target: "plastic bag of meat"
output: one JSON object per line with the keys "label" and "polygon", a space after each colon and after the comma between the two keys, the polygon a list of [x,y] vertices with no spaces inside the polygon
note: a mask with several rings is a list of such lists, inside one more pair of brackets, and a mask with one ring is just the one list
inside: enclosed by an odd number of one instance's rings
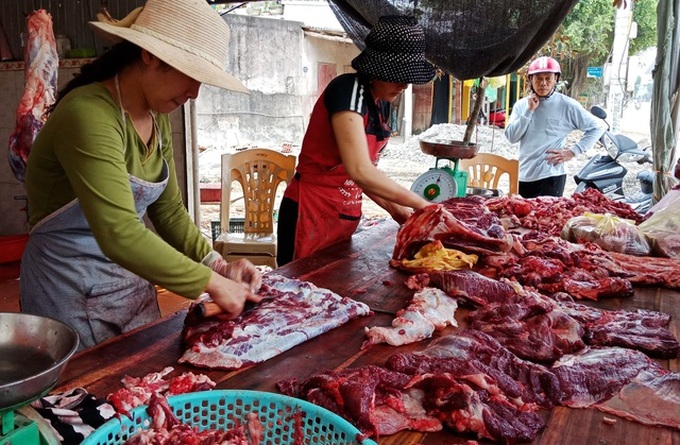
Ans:
{"label": "plastic bag of meat", "polygon": [[586,212],[582,215],[570,218],[564,226],[561,232],[561,237],[569,241],[576,242],[583,240],[593,242],[605,250],[632,255],[643,256],[650,255],[651,248],[645,236],[633,221],[617,217],[608,213],[600,214]]}
{"label": "plastic bag of meat", "polygon": [[646,237],[654,254],[659,256],[680,259],[680,220],[678,217],[680,210],[680,190],[675,188],[668,192],[661,201],[651,209],[655,212],[647,219],[639,225],[639,229]]}

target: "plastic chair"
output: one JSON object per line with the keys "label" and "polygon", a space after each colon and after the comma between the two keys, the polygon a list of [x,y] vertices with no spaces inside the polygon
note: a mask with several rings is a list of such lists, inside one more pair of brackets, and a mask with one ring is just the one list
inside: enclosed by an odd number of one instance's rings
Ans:
{"label": "plastic chair", "polygon": [[[213,248],[227,260],[246,257],[257,265],[266,265],[276,269],[276,244],[274,214],[276,194],[281,183],[287,184],[293,177],[296,161],[295,155],[287,155],[268,149],[254,148],[232,154],[223,154],[221,158],[221,169],[222,191],[220,207],[220,234],[215,240]],[[243,198],[245,216],[241,230],[230,230],[230,205]],[[232,185],[235,180],[239,183],[244,195],[232,200]]]}
{"label": "plastic chair", "polygon": [[459,159],[459,170],[468,171],[468,187],[474,187],[492,189],[498,189],[499,181],[503,175],[507,175],[507,179],[509,183],[509,194],[514,194],[518,193],[519,173],[519,161],[515,159],[508,159],[499,155],[488,153],[479,153],[471,159]]}

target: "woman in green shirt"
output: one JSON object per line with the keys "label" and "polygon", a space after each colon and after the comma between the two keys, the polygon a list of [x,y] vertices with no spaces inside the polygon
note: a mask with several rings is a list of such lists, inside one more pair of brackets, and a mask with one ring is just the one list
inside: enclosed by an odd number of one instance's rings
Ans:
{"label": "woman in green shirt", "polygon": [[[90,23],[108,41],[115,44],[107,53],[88,65],[59,93],[59,98],[31,150],[26,176],[31,233],[21,264],[21,311],[53,317],[68,323],[79,332],[82,350],[160,317],[154,283],[186,297],[196,298],[205,291],[233,318],[239,315],[247,300],[257,301],[261,275],[248,260],[227,263],[206,241],[184,207],[176,178],[169,113],[196,96],[202,83],[246,92],[242,84],[224,71],[230,31],[220,16],[203,0],[150,0],[121,21]],[[147,214],[156,231],[147,228],[142,219]]]}

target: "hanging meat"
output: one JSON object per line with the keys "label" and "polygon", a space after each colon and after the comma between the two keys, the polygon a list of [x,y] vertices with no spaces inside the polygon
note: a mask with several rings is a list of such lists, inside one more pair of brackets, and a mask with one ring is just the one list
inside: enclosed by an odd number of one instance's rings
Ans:
{"label": "hanging meat", "polygon": [[17,179],[23,183],[24,179],[27,160],[35,137],[45,122],[47,109],[55,102],[57,88],[58,58],[51,16],[45,9],[39,9],[29,14],[27,18],[27,29],[24,42],[24,57],[25,69],[24,90],[17,109],[17,118],[15,130],[10,137],[8,158],[12,170]]}

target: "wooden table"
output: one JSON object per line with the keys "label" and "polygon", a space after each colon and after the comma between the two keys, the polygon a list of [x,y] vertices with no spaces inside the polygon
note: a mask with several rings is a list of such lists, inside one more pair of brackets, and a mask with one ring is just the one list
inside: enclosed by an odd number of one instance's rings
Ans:
{"label": "wooden table", "polygon": [[[247,369],[229,372],[208,370],[176,363],[182,352],[180,335],[186,311],[180,311],[157,322],[77,354],[71,360],[53,393],[76,387],[82,387],[101,398],[121,387],[120,379],[125,375],[139,377],[171,365],[176,369],[171,376],[188,371],[205,374],[215,381],[218,389],[246,389],[275,392],[275,382],[283,378],[295,377],[304,378],[320,371],[373,364],[382,365],[389,356],[398,350],[409,351],[423,348],[426,342],[396,348],[388,345],[377,345],[362,351],[360,347],[365,338],[364,327],[378,325],[389,326],[397,310],[405,306],[413,293],[402,284],[407,275],[389,267],[388,262],[393,250],[397,225],[389,220],[355,234],[351,242],[342,243],[314,256],[289,264],[277,270],[280,274],[313,282],[317,285],[366,303],[374,310],[375,315],[358,319],[298,346],[265,362]],[[602,445],[631,444],[680,445],[680,431],[664,428],[648,427],[620,418],[613,426],[603,423],[604,414],[594,409],[572,409],[559,407],[542,413],[548,424],[533,444],[547,445]],[[637,289],[634,297],[622,300],[614,299],[593,303],[602,308],[646,308],[670,313],[673,332],[678,335],[680,311],[680,292],[658,289]],[[446,430],[438,433],[403,432],[377,440],[382,445],[419,443],[423,445],[458,444],[474,438]],[[455,313],[461,329],[465,326],[464,320],[467,310],[460,309]],[[678,371],[678,360],[663,360],[662,364],[672,370]],[[445,333],[453,332],[457,328],[448,328]]]}

